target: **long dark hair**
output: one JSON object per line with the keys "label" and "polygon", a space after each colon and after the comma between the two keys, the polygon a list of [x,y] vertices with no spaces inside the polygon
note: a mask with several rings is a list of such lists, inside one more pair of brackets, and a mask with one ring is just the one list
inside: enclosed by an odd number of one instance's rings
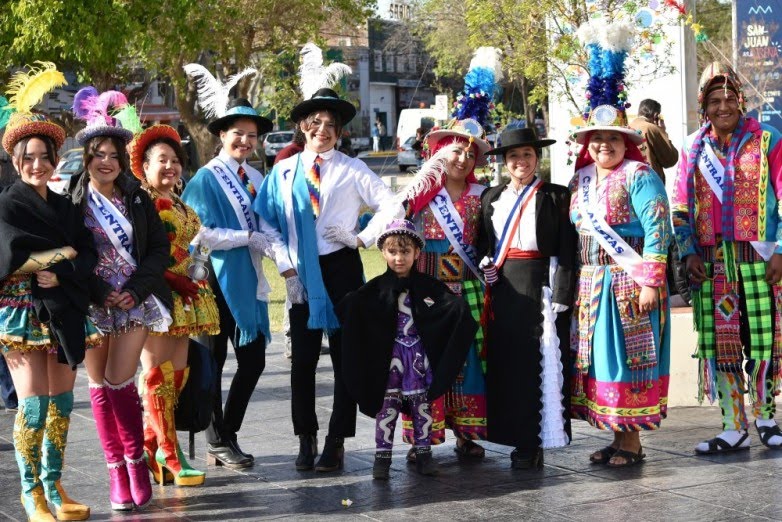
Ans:
{"label": "long dark hair", "polygon": [[104,142],[109,141],[114,145],[117,151],[121,172],[127,172],[129,169],[129,161],[126,143],[123,139],[112,136],[95,136],[87,141],[84,146],[84,170],[88,175],[88,167],[97,154],[99,148]]}
{"label": "long dark hair", "polygon": [[52,138],[45,135],[30,135],[20,140],[14,145],[13,152],[13,157],[15,161],[14,169],[15,168],[19,174],[19,170],[24,158],[29,141],[34,138],[40,139],[45,145],[48,156],[52,167],[56,167],[58,160],[57,148]]}

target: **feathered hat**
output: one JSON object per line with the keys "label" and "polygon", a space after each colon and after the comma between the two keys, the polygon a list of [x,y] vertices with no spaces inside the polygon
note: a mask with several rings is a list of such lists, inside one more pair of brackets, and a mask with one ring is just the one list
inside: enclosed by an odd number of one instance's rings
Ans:
{"label": "feathered hat", "polygon": [[98,136],[115,137],[123,140],[127,143],[134,137],[131,130],[122,127],[122,123],[111,114],[123,109],[128,105],[127,99],[123,93],[112,90],[99,93],[96,88],[89,86],[81,89],[75,95],[73,105],[73,111],[76,118],[81,119],[87,122],[87,126],[76,134],[76,141],[83,146],[91,139]]}
{"label": "feathered hat", "polygon": [[457,97],[451,119],[444,127],[433,129],[425,138],[425,146],[432,153],[437,151],[439,143],[445,138],[454,136],[465,138],[471,143],[475,144],[478,151],[476,166],[484,166],[487,162],[485,155],[492,148],[486,140],[485,128],[489,120],[490,111],[494,108],[493,99],[498,82],[502,79],[501,63],[499,59],[500,51],[492,47],[480,47],[475,52],[466,75],[464,90]]}
{"label": "feathered hat", "polygon": [[168,125],[153,125],[145,129],[142,128],[140,119],[133,105],[129,104],[119,112],[115,114],[115,118],[121,122],[123,127],[132,131],[134,135],[133,139],[128,145],[127,150],[130,160],[130,164],[131,172],[140,180],[145,180],[145,175],[143,170],[144,156],[149,144],[156,140],[163,138],[167,138],[178,144],[181,144],[181,138],[176,130],[172,127]]}
{"label": "feathered hat", "polygon": [[207,125],[209,132],[216,136],[229,128],[234,121],[244,118],[254,121],[258,128],[259,136],[273,130],[273,124],[270,120],[259,115],[252,105],[247,99],[241,98],[229,100],[230,91],[240,80],[248,76],[257,74],[257,70],[253,68],[247,68],[229,77],[225,82],[221,82],[212,75],[206,68],[199,64],[191,63],[183,67],[186,74],[196,79],[198,101],[202,111],[207,119],[216,118]]}
{"label": "feathered hat", "polygon": [[3,148],[9,155],[13,155],[13,148],[20,140],[33,135],[42,135],[50,137],[55,143],[57,150],[61,147],[65,140],[65,132],[63,128],[48,120],[45,116],[32,113],[32,109],[53,89],[67,84],[63,74],[56,70],[56,66],[52,63],[46,62],[36,62],[38,66],[29,68],[29,72],[20,71],[12,77],[8,85],[7,94],[9,98],[8,107],[3,111],[4,115],[11,111],[15,111],[10,115],[2,141]]}
{"label": "feathered hat", "polygon": [[343,63],[335,62],[327,66],[323,66],[323,57],[322,50],[313,43],[307,43],[300,52],[301,62],[299,69],[299,85],[304,101],[295,106],[291,113],[291,120],[298,123],[302,119],[308,115],[319,110],[328,110],[338,115],[343,126],[354,118],[357,111],[355,106],[349,101],[341,99],[333,88],[343,77],[352,74],[352,69]]}
{"label": "feathered hat", "polygon": [[583,24],[577,31],[577,36],[588,52],[588,67],[590,75],[586,90],[586,97],[589,103],[583,114],[586,124],[573,132],[577,143],[583,144],[588,132],[596,130],[609,130],[627,134],[631,141],[637,144],[643,143],[644,139],[640,132],[629,128],[625,109],[630,105],[627,101],[627,92],[624,84],[625,72],[625,61],[633,46],[634,38],[634,27],[632,21],[615,21],[607,24],[601,19],[595,19]]}
{"label": "feathered hat", "polygon": [[742,113],[746,112],[745,101],[742,82],[735,71],[728,65],[715,61],[708,65],[702,73],[699,84],[698,105],[699,103],[699,117],[701,125],[706,120],[705,109],[707,97],[716,90],[722,90],[723,92],[732,91],[737,96],[739,104],[739,109]]}

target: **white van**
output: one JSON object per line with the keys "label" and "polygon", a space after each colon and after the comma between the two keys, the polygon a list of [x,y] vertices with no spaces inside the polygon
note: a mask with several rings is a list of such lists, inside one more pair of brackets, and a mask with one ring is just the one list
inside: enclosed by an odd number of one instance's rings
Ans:
{"label": "white van", "polygon": [[423,127],[428,132],[436,123],[436,117],[437,111],[434,109],[412,109],[403,109],[398,116],[395,147],[397,150],[411,137],[415,137],[417,128]]}

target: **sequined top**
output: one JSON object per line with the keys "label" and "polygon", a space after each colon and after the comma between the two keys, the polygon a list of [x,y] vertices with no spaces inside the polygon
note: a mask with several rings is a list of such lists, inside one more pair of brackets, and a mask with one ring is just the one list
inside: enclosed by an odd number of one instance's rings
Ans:
{"label": "sequined top", "polygon": [[150,189],[150,194],[164,226],[171,245],[169,270],[177,275],[188,276],[187,270],[190,263],[189,244],[198,232],[201,226],[201,222],[197,214],[177,196],[172,194],[172,199],[164,198],[156,191]]}

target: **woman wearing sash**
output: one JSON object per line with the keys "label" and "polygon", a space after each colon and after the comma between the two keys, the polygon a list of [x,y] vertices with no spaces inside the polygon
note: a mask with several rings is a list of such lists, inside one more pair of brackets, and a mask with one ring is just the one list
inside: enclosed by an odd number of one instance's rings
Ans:
{"label": "woman wearing sash", "polygon": [[502,145],[486,154],[501,155],[511,179],[485,191],[481,198],[482,223],[479,239],[479,253],[488,255],[480,262],[487,281],[486,314],[487,370],[486,374],[488,427],[488,441],[515,447],[510,457],[513,469],[542,469],[544,448],[564,447],[570,440],[570,422],[567,414],[569,354],[568,343],[569,309],[573,299],[576,234],[568,219],[569,193],[565,187],[544,182],[535,175],[543,147],[553,144],[555,140],[539,140],[534,128],[504,130],[501,136]]}
{"label": "woman wearing sash", "polygon": [[[182,193],[182,200],[197,213],[203,227],[193,243],[209,245],[213,270],[212,287],[216,297],[220,318],[220,334],[203,341],[214,355],[218,370],[211,423],[205,432],[207,443],[207,464],[243,469],[253,465],[254,455],[241,451],[236,437],[241,427],[250,398],[265,367],[265,349],[270,338],[268,308],[270,288],[263,272],[261,256],[268,255],[268,242],[260,230],[257,216],[251,207],[263,179],[261,173],[249,165],[247,160],[255,151],[259,136],[273,129],[271,121],[258,115],[248,100],[238,98],[215,110],[218,118],[208,124],[208,130],[220,139],[221,147],[216,157],[197,171]],[[232,380],[224,408],[220,382],[230,339],[237,361],[237,370]],[[210,74],[198,66],[194,69],[199,74]],[[204,107],[203,91],[199,89],[199,99]],[[185,67],[189,74],[194,74],[192,64]]]}
{"label": "woman wearing sash", "polygon": [[142,409],[134,380],[142,349],[149,331],[166,332],[171,321],[169,311],[172,306],[171,292],[162,275],[168,266],[170,245],[163,225],[150,198],[135,178],[128,174],[127,144],[134,136],[107,113],[109,107],[120,108],[127,104],[122,93],[111,91],[100,94],[92,86],[79,90],[74,99],[74,113],[89,124],[75,136],[84,149],[84,170],[72,180],[71,195],[73,202],[82,209],[86,226],[92,232],[98,252],[98,262],[90,282],[90,317],[100,331],[106,335],[101,346],[89,351],[85,360],[89,381],[91,403],[98,433],[109,469],[111,507],[115,510],[127,510],[147,504],[152,494],[147,466],[144,460]]}
{"label": "woman wearing sash", "polygon": [[[475,247],[478,237],[481,195],[486,187],[477,183],[474,169],[487,163],[485,155],[490,148],[481,125],[476,120],[452,120],[447,127],[430,132],[425,139],[425,144],[432,156],[424,165],[405,191],[409,214],[424,237],[426,244],[417,262],[416,269],[445,283],[453,293],[463,297],[470,305],[475,319],[480,320],[479,304],[483,301],[482,284],[478,267]],[[433,421],[431,437],[431,444],[442,444],[445,440],[445,427],[450,427],[456,437],[455,451],[461,456],[480,459],[485,455],[484,449],[473,441],[486,439],[486,411],[484,371],[485,355],[481,350],[483,343],[476,341],[471,348],[462,371],[449,392],[431,403]],[[415,445],[412,423],[408,415],[403,415],[403,440]],[[414,461],[415,453],[412,447],[407,460]]]}
{"label": "woman wearing sash", "polygon": [[[99,334],[86,320],[89,299],[87,280],[97,260],[94,244],[79,212],[66,198],[46,188],[57,163],[57,151],[66,139],[64,129],[29,111],[47,92],[40,87],[47,82],[51,88],[65,84],[65,78],[50,64],[45,64],[42,69],[29,75],[22,71],[12,79],[10,96],[15,110],[3,137],[2,144],[20,178],[0,193],[0,307],[0,353],[6,360],[18,394],[18,410],[14,424],[13,439],[21,482],[21,500],[27,519],[35,521],[54,521],[46,502],[52,503],[58,520],[84,520],[90,517],[90,508],[71,499],[62,487],[61,480],[72,408],[76,365],[83,360],[86,348],[101,341]],[[32,93],[33,82],[39,90]]]}
{"label": "woman wearing sash", "polygon": [[[638,147],[644,137],[628,127],[624,101],[623,70],[614,70],[614,64],[621,63],[632,47],[632,26],[616,23],[611,34],[623,36],[617,50],[602,49],[600,39],[609,30],[601,25],[598,30],[579,30],[579,36],[593,59],[604,63],[600,77],[593,77],[588,85],[613,85],[612,89],[597,89],[588,96],[591,108],[586,125],[574,131],[577,143],[582,146],[576,161],[576,172],[571,184],[572,194],[570,216],[578,231],[580,264],[575,312],[574,369],[571,404],[573,417],[586,420],[597,428],[615,432],[612,444],[590,455],[591,462],[616,467],[632,466],[645,458],[640,442],[640,431],[658,429],[666,415],[670,350],[670,327],[666,278],[667,251],[672,238],[668,198],[660,177],[646,164]],[[615,93],[613,99],[606,92]]]}
{"label": "woman wearing sash", "polygon": [[144,444],[147,462],[156,482],[163,484],[169,480],[180,486],[194,486],[204,484],[205,472],[193,469],[186,460],[177,440],[174,413],[176,402],[189,376],[188,360],[188,336],[215,335],[219,333],[219,316],[214,295],[203,273],[198,281],[199,274],[193,273],[189,245],[200,229],[200,221],[196,213],[176,195],[175,190],[181,184],[180,180],[185,159],[180,137],[174,128],[166,125],[154,125],[140,132],[128,147],[131,171],[140,180],[152,199],[171,241],[170,265],[163,275],[172,291],[173,303],[172,313],[173,321],[167,333],[152,331],[147,339],[141,358],[143,372],[140,378],[145,415]]}

